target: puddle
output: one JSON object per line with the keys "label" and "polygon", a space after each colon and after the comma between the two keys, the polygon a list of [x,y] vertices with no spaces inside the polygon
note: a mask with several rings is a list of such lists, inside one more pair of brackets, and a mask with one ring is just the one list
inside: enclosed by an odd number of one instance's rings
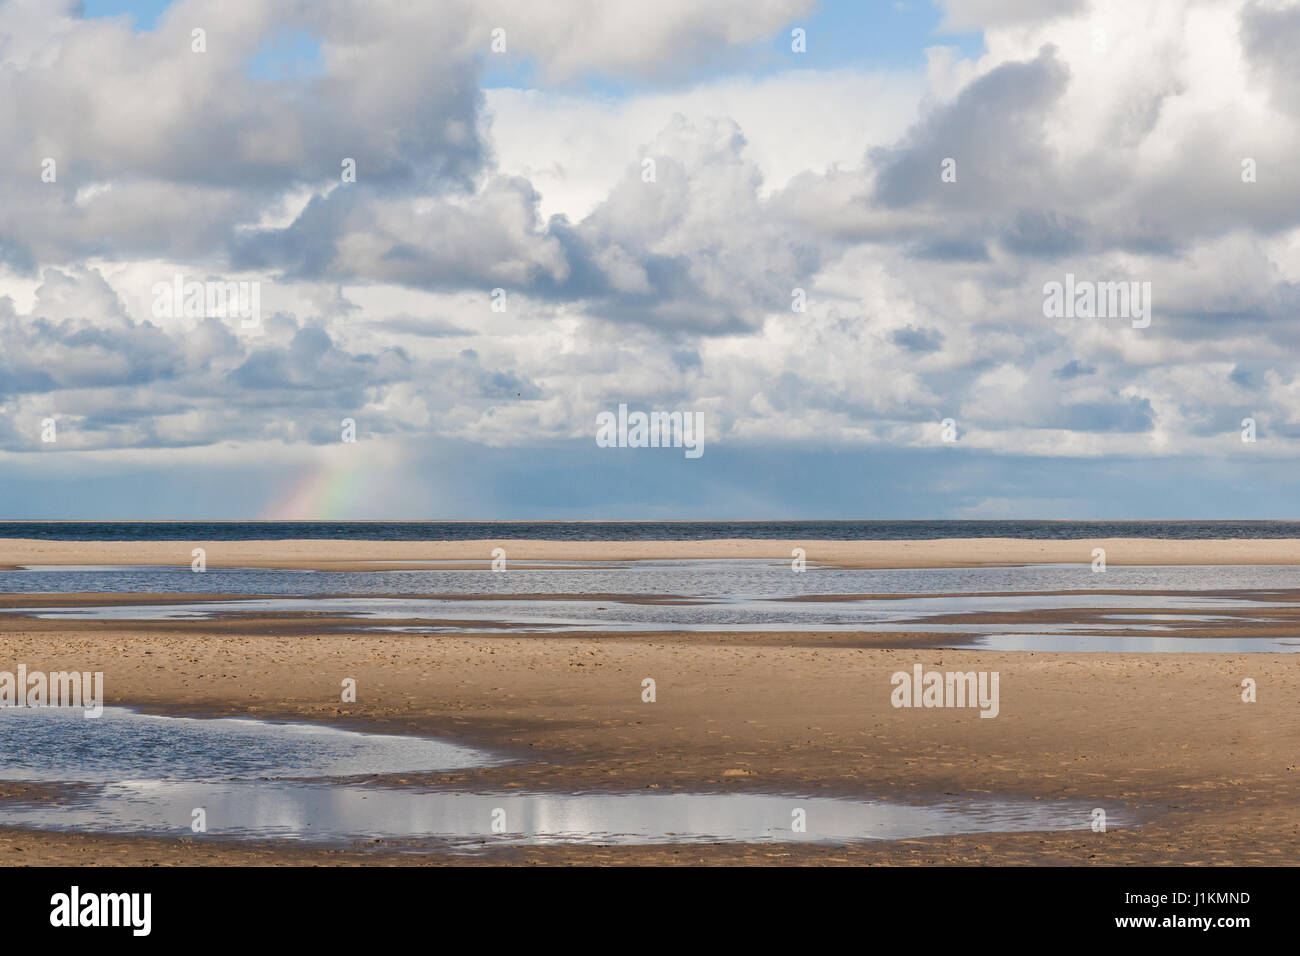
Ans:
{"label": "puddle", "polygon": [[[98,720],[85,720],[79,711],[31,710],[0,709],[0,742],[4,778],[89,783],[56,802],[3,804],[6,825],[34,828],[190,836],[194,809],[203,808],[209,837],[340,844],[379,840],[435,845],[468,851],[494,844],[744,842],[791,841],[841,843],[967,833],[1089,829],[1092,805],[1026,800],[952,800],[926,805],[758,793],[479,793],[386,788],[295,778],[426,771],[484,765],[495,759],[479,751],[427,739],[365,734],[301,724],[279,724],[253,720],[152,717],[112,707]],[[1107,826],[1125,826],[1124,810],[1107,808]],[[797,810],[807,822],[804,833],[792,829]]]}
{"label": "puddle", "polygon": [[[1300,638],[1270,637],[1234,638],[1155,636],[1124,636],[1080,634],[1003,633],[973,636],[965,646],[969,648],[1002,651],[1147,653],[1204,653],[1227,654],[1250,653],[1300,653]],[[933,647],[947,647],[936,643]]]}
{"label": "puddle", "polygon": [[189,718],[145,715],[123,707],[105,707],[101,718],[86,719],[81,708],[0,708],[0,779],[50,782],[195,781],[254,778],[344,777],[423,770],[436,771],[488,766],[502,762],[499,758],[475,749],[424,737],[361,733],[316,724],[275,722],[238,718]]}
{"label": "puddle", "polygon": [[[444,567],[432,561],[417,569],[352,572],[218,568],[197,575],[187,567],[30,565],[27,571],[0,571],[0,593],[80,593],[205,595],[193,603],[86,606],[0,607],[0,614],[59,620],[196,622],[247,615],[307,615],[332,618],[329,628],[433,635],[474,629],[539,634],[574,632],[769,632],[910,633],[936,635],[931,646],[969,647],[968,635],[978,635],[990,649],[1026,649],[1300,653],[1300,631],[1271,638],[1249,636],[1248,630],[1286,627],[1300,587],[1300,568],[1288,566],[1112,567],[1097,575],[1088,564],[925,569],[844,569],[808,567],[806,573],[792,573],[788,561],[765,559],[682,559],[642,561],[513,564],[508,573]],[[1076,610],[1047,621],[1016,621],[1007,614]],[[1137,642],[1097,633],[1104,630],[1142,634]],[[1220,637],[1186,640],[1188,627]]]}
{"label": "puddle", "polygon": [[[950,641],[925,646],[966,648],[974,645],[994,650],[1071,650],[1227,653],[1249,652],[1300,653],[1300,634],[1277,637],[1191,638],[1178,635],[1179,626],[1238,628],[1268,621],[1247,612],[1290,604],[1198,595],[1120,595],[1104,594],[938,596],[880,599],[784,601],[737,596],[715,603],[660,602],[650,605],[603,596],[595,599],[539,599],[377,597],[259,598],[172,604],[17,609],[8,611],[45,619],[92,620],[196,621],[236,615],[301,614],[355,621],[352,630],[435,634],[487,629],[536,634],[572,632],[795,632],[952,634]],[[1111,611],[1087,621],[1026,622],[981,619],[981,615],[1041,610]],[[1152,639],[1094,634],[1104,630],[1152,631]],[[1166,610],[1148,610],[1155,600]]]}
{"label": "puddle", "polygon": [[[208,835],[340,844],[368,840],[411,840],[470,847],[483,844],[748,842],[791,841],[842,843],[967,833],[1089,829],[1091,808],[1034,802],[978,801],[960,804],[917,805],[764,794],[726,793],[530,794],[474,793],[292,783],[213,783],[136,782],[104,785],[68,804],[5,808],[4,817],[8,824],[27,827],[189,835],[193,809],[204,808]],[[793,832],[792,821],[796,810],[803,810],[807,832]],[[1108,811],[1108,826],[1120,825]],[[492,831],[496,819],[504,832]]]}

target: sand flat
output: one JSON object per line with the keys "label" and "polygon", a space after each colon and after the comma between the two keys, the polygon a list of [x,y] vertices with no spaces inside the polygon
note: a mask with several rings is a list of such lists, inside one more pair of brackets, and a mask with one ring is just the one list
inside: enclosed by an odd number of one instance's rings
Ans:
{"label": "sand flat", "polygon": [[[954,837],[852,848],[727,847],[580,849],[518,849],[497,862],[758,862],[1293,863],[1300,859],[1300,817],[1295,806],[1300,716],[1300,668],[1284,654],[1064,654],[869,648],[772,636],[752,642],[733,634],[518,637],[312,634],[309,624],[289,637],[239,631],[104,629],[26,630],[18,619],[4,636],[5,659],[35,669],[103,670],[108,701],[170,713],[290,717],[387,732],[433,734],[518,757],[509,767],[402,777],[397,785],[488,788],[748,790],[926,799],[942,793],[1027,795],[1137,808],[1148,824],[1132,831]],[[31,862],[368,862],[378,857],[298,848],[179,844],[164,840],[33,834],[11,830],[0,833],[0,844]],[[916,663],[943,670],[997,670],[1001,676],[1001,714],[991,721],[970,710],[896,710],[889,705],[890,675]],[[338,687],[345,676],[358,680],[358,703],[342,704]],[[1248,675],[1259,683],[1258,703],[1242,703],[1239,682]],[[641,702],[641,680],[657,680],[657,702]]]}
{"label": "sand flat", "polygon": [[[1137,810],[1142,827],[1098,833],[986,834],[839,847],[769,845],[512,848],[469,860],[382,846],[353,850],[85,834],[47,834],[0,828],[0,853],[28,863],[294,864],[591,863],[1239,864],[1300,862],[1300,811],[1296,807],[1300,754],[1300,669],[1289,655],[1058,653],[907,648],[907,636],[822,633],[710,634],[422,635],[339,633],[319,617],[307,614],[180,623],[1,619],[3,668],[103,670],[108,701],[167,713],[294,718],[386,732],[429,734],[492,749],[518,758],[508,767],[404,777],[391,785],[578,790],[744,790],[911,799],[957,794],[1069,798]],[[209,566],[375,569],[400,561],[488,562],[493,547],[504,547],[511,561],[757,558],[787,560],[792,547],[805,547],[810,563],[863,567],[917,567],[1090,562],[1093,547],[1106,547],[1108,564],[1300,564],[1300,540],[961,540],[938,541],[454,542],[283,541],[209,542],[0,542],[0,564],[188,565],[193,547],[205,547]],[[1000,672],[999,717],[981,720],[976,710],[896,710],[889,705],[890,675],[918,663],[928,669]],[[25,596],[6,599],[11,607],[98,602],[102,595]],[[186,601],[206,595],[123,595],[114,600]],[[358,703],[340,702],[340,681],[357,679]],[[1241,681],[1248,676],[1258,683],[1258,702],[1241,702]],[[640,701],[645,676],[657,680],[657,702]],[[1289,628],[1288,613],[1266,615]],[[0,800],[25,796],[11,785]]]}
{"label": "sand flat", "polygon": [[400,567],[402,562],[490,562],[493,548],[505,548],[509,561],[623,561],[643,559],[757,559],[790,560],[793,547],[803,547],[811,564],[867,568],[913,568],[1036,563],[1091,563],[1093,548],[1104,548],[1109,565],[1300,565],[1300,539],[1226,539],[1180,540],[1133,538],[1105,538],[1062,541],[994,538],[971,538],[910,541],[839,541],[751,539],[721,539],[701,541],[551,541],[516,539],[417,542],[413,541],[311,540],[94,542],[26,539],[0,539],[0,567],[31,565],[190,565],[193,548],[204,547],[208,566],[229,566],[336,570],[380,570]]}

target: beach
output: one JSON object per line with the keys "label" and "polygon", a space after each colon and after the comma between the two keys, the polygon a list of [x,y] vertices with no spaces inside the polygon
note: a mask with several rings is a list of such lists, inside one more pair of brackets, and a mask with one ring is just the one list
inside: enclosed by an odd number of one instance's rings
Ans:
{"label": "beach", "polygon": [[[910,941],[957,925],[996,940],[1225,937],[1287,923],[1285,878],[1300,859],[1300,375],[1291,365],[1300,263],[1300,187],[1288,164],[1300,135],[1300,0],[1170,0],[1135,9],[1121,0],[546,2],[0,0],[0,76],[15,106],[0,113],[13,168],[0,182],[0,843],[7,937],[151,938],[171,945],[372,946],[382,917],[413,912],[532,935],[561,921],[551,896],[576,901],[588,936],[711,908],[714,868],[734,867],[748,900],[829,902],[827,878]],[[552,894],[519,885],[534,867]]]}
{"label": "beach", "polygon": [[[1138,826],[1064,832],[966,834],[842,845],[738,844],[500,847],[470,857],[376,845],[320,848],[264,842],[0,830],[0,845],[25,863],[435,864],[440,863],[976,863],[1033,864],[1290,863],[1300,849],[1300,813],[1294,807],[1300,733],[1300,674],[1287,653],[1052,653],[923,647],[925,634],[891,633],[887,646],[873,646],[851,631],[680,632],[513,634],[508,632],[419,634],[339,632],[301,614],[266,619],[137,623],[10,617],[3,622],[5,659],[34,669],[104,672],[107,702],[161,714],[295,719],[383,733],[426,735],[481,747],[511,759],[498,767],[380,778],[367,785],[535,792],[764,792],[931,801],[955,794],[1070,801],[1132,814]],[[210,565],[324,567],[385,561],[468,560],[500,546],[522,559],[571,561],[782,556],[791,542],[566,543],[523,541],[406,544],[261,541],[203,543]],[[950,566],[1030,560],[1087,562],[1092,546],[1107,547],[1109,561],[1264,564],[1298,563],[1298,541],[1165,541],[1057,542],[984,540],[965,542],[845,542],[803,545],[830,564],[924,561]],[[969,708],[899,709],[891,704],[891,675],[919,665],[928,670],[999,673],[1002,698],[996,720]],[[52,565],[179,563],[175,542],[105,543],[0,541],[0,563]],[[356,680],[356,702],[340,700],[340,683]],[[1259,687],[1255,703],[1241,700],[1246,677]],[[641,697],[646,677],[656,682],[653,703]]]}
{"label": "beach", "polygon": [[861,568],[927,568],[1036,563],[1090,563],[1096,548],[1104,549],[1108,565],[1300,565],[1300,539],[1203,539],[1105,538],[1070,540],[1043,540],[1012,538],[976,538],[933,540],[857,540],[853,541],[746,539],[639,541],[556,541],[521,539],[488,539],[457,541],[279,540],[237,541],[66,541],[12,538],[0,540],[0,567],[35,565],[190,565],[194,548],[202,547],[208,567],[248,567],[335,570],[379,570],[430,562],[491,562],[494,548],[504,549],[509,562],[548,561],[612,561],[708,559],[791,559],[794,548],[804,549],[809,564]]}

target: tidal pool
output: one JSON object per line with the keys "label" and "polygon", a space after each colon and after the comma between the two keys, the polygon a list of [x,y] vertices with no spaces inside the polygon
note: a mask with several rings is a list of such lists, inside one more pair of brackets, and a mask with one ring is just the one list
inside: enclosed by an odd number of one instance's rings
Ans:
{"label": "tidal pool", "polygon": [[[1200,653],[1223,654],[1259,653],[1300,653],[1300,638],[1258,637],[1229,638],[1127,635],[1123,636],[1087,634],[1017,633],[1003,633],[971,636],[966,647],[986,650],[1079,653],[1105,652],[1118,653]],[[950,642],[930,645],[947,649]]]}
{"label": "tidal pool", "polygon": [[[500,759],[481,751],[425,738],[360,733],[321,726],[240,719],[155,717],[112,706],[98,720],[86,720],[78,710],[0,708],[0,778],[81,784],[52,801],[4,803],[0,818],[5,824],[29,828],[192,836],[196,810],[203,810],[204,836],[333,844],[386,841],[471,851],[495,844],[749,842],[792,841],[842,843],[963,833],[1089,829],[1093,821],[1094,806],[1076,802],[980,799],[912,803],[764,793],[552,792],[477,792],[363,785],[354,779],[361,775],[422,772],[491,765]],[[1108,827],[1125,825],[1125,810],[1105,807]]]}
{"label": "tidal pool", "polygon": [[501,759],[478,750],[425,737],[354,732],[324,725],[239,718],[196,718],[147,715],[123,707],[105,707],[101,718],[86,719],[81,708],[0,708],[0,779],[46,782],[207,781],[238,779],[347,777],[415,771],[440,771],[492,765]]}

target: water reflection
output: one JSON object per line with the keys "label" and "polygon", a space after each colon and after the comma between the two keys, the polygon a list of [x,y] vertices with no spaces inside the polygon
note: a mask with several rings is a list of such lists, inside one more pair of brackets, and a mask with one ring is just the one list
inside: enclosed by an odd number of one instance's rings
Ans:
{"label": "water reflection", "polygon": [[[51,801],[5,803],[2,817],[8,826],[190,836],[196,809],[204,810],[207,836],[336,844],[378,839],[423,842],[466,849],[497,843],[663,843],[710,841],[802,841],[837,843],[962,833],[1078,829],[1089,828],[1091,807],[1076,803],[981,798],[924,805],[759,793],[482,793],[373,786],[319,779],[385,773],[411,773],[488,765],[497,759],[481,751],[424,738],[359,733],[322,726],[249,720],[155,717],[112,706],[100,720],[84,720],[78,710],[0,708],[0,778],[84,784]],[[1124,811],[1108,809],[1108,825],[1124,825]]]}
{"label": "water reflection", "polygon": [[[14,826],[187,835],[194,808],[204,808],[209,835],[251,839],[278,839],[335,844],[366,840],[412,840],[455,845],[578,843],[618,844],[793,841],[827,843],[898,839],[964,833],[1088,829],[1091,806],[1043,802],[983,800],[924,805],[757,793],[476,793],[294,783],[188,783],[153,781],[104,785],[84,794],[68,805],[41,804],[6,809],[5,819]],[[1123,825],[1123,812],[1108,813],[1108,826]],[[806,829],[795,830],[796,818]]]}

